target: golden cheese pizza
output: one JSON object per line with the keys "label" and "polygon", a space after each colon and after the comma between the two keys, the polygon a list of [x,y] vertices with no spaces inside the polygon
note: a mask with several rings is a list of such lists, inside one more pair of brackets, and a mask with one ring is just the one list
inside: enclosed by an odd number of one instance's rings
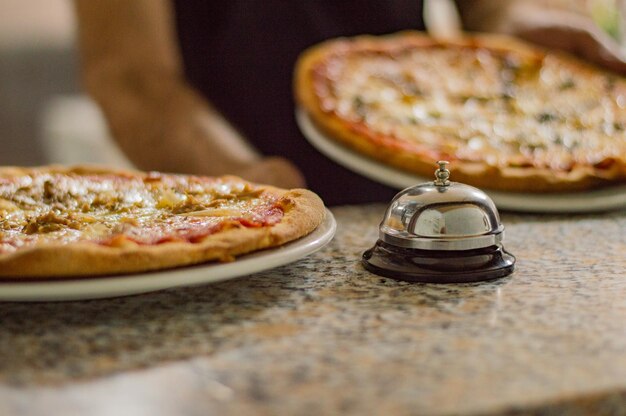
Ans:
{"label": "golden cheese pizza", "polygon": [[499,190],[526,192],[552,192],[582,190],[626,181],[626,80],[618,75],[601,70],[565,54],[547,51],[512,38],[492,35],[473,35],[454,40],[436,40],[418,32],[403,32],[380,37],[368,36],[331,40],[311,48],[303,53],[297,63],[294,88],[298,104],[328,137],[381,162],[420,175],[431,176],[433,163],[439,159],[454,162],[455,178],[472,185]]}
{"label": "golden cheese pizza", "polygon": [[305,189],[286,190],[250,183],[236,177],[208,177],[114,170],[102,168],[49,166],[38,168],[0,168],[0,279],[104,275],[150,271],[212,261],[229,261],[242,254],[282,244],[308,234],[322,222],[325,214],[323,203],[317,195]]}

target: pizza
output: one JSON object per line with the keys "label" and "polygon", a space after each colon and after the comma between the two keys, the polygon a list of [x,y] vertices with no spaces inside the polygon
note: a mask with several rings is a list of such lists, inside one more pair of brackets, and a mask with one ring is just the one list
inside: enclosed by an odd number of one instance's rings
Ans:
{"label": "pizza", "polygon": [[512,38],[493,35],[470,35],[454,40],[437,40],[418,32],[404,32],[380,37],[364,36],[331,40],[308,49],[300,57],[296,66],[294,84],[296,99],[300,107],[327,137],[376,160],[411,173],[430,177],[436,160],[452,161],[455,179],[479,187],[518,192],[551,192],[583,190],[626,181],[626,80],[618,75],[601,70],[566,54],[547,51]]}
{"label": "pizza", "polygon": [[176,267],[212,261],[231,261],[238,255],[280,245],[308,234],[322,222],[325,214],[323,203],[317,195],[305,189],[286,190],[247,182],[234,176],[210,177],[114,170],[105,168],[48,166],[37,168],[0,167],[0,277],[4,279],[61,277],[132,273]]}

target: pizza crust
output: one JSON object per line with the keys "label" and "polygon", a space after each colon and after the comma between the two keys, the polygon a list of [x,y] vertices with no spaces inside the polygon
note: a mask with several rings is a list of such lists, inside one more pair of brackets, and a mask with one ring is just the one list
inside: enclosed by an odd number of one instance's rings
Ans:
{"label": "pizza crust", "polygon": [[[278,204],[285,210],[281,221],[275,225],[256,228],[235,228],[209,235],[200,241],[192,243],[182,242],[168,242],[155,245],[141,245],[128,240],[114,247],[88,242],[80,242],[65,244],[49,244],[31,247],[0,255],[0,278],[9,280],[31,278],[41,279],[46,278],[93,276],[144,272],[190,265],[212,261],[232,261],[237,256],[266,248],[275,247],[309,234],[325,219],[325,208],[320,198],[312,192],[304,189],[285,190],[269,186],[263,186],[264,192],[270,192],[280,197]],[[136,175],[141,172],[126,170],[115,170],[103,167],[81,166],[66,168],[59,166],[52,166],[37,170],[41,172],[58,173]],[[0,169],[0,176],[19,176],[35,169],[8,167]]]}
{"label": "pizza crust", "polygon": [[[320,67],[331,57],[361,50],[385,54],[390,50],[400,50],[404,48],[425,48],[437,45],[453,45],[472,48],[481,47],[493,50],[513,51],[526,59],[541,60],[548,52],[508,36],[476,34],[455,40],[437,41],[420,32],[407,31],[385,36],[363,36],[330,40],[310,48],[301,55],[296,65],[294,77],[294,91],[297,104],[308,114],[315,125],[328,137],[360,153],[386,164],[420,176],[431,177],[439,156],[435,154],[420,154],[404,151],[401,144],[392,137],[372,132],[364,123],[355,123],[340,117],[333,111],[326,111],[316,89],[316,77]],[[611,167],[599,169],[592,166],[577,165],[569,171],[561,171],[537,167],[494,166],[478,162],[470,162],[458,159],[451,160],[454,180],[480,187],[513,192],[571,192],[597,188],[626,181],[626,154],[614,159]],[[581,78],[601,70],[562,53],[549,52],[554,56],[574,64]],[[617,88],[626,95],[626,80],[616,78]]]}

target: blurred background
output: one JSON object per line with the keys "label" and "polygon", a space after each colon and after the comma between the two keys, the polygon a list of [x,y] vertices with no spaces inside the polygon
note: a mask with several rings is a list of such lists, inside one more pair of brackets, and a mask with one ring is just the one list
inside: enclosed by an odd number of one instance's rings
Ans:
{"label": "blurred background", "polygon": [[76,51],[74,47],[75,25],[71,2],[67,0],[0,0],[0,164],[27,165],[44,163],[46,159],[41,141],[42,119],[43,110],[49,99],[58,95],[72,95],[78,92]]}
{"label": "blurred background", "polygon": [[[75,47],[76,27],[71,0],[0,0],[0,165],[34,165],[53,162],[96,162],[126,165],[126,161],[108,137],[105,124],[96,106],[80,93],[77,52]],[[552,6],[556,6],[591,15],[609,32],[618,30],[615,10],[617,3],[626,3],[626,0],[529,0]]]}
{"label": "blurred background", "polygon": [[108,137],[105,123],[96,105],[81,93],[78,55],[76,48],[76,25],[72,0],[0,0],[0,165],[37,165],[47,163],[108,163],[125,167],[128,163]]}

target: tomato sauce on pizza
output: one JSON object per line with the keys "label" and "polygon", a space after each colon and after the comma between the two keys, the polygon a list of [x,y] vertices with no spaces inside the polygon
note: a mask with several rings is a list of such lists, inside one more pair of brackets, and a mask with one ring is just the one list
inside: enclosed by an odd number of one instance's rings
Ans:
{"label": "tomato sauce on pizza", "polygon": [[299,104],[329,137],[380,161],[418,174],[429,175],[434,160],[454,161],[455,177],[470,184],[511,191],[562,191],[587,188],[626,180],[626,81],[620,76],[595,68],[572,57],[534,47],[514,39],[500,36],[472,36],[450,41],[439,41],[420,33],[410,32],[380,37],[367,36],[329,41],[314,47],[301,56],[296,71],[296,94]]}
{"label": "tomato sauce on pizza", "polygon": [[[256,249],[284,243],[280,235],[273,235],[271,230],[280,224],[291,237],[310,232],[312,223],[316,226],[323,215],[323,206],[317,197],[305,190],[291,191],[250,183],[235,177],[210,178],[197,176],[154,173],[93,171],[88,168],[68,169],[52,167],[35,169],[8,168],[0,171],[0,268],[4,260],[30,250],[46,249],[62,253],[63,246],[78,246],[88,250],[94,247],[120,249],[120,255],[116,260],[123,263],[133,253],[139,257],[147,255],[145,249],[160,246],[165,250],[171,246],[193,248],[199,251],[214,252],[207,257],[226,261],[240,253],[236,246],[250,244]],[[234,241],[220,241],[220,236],[237,235]],[[294,219],[295,214],[303,217]]]}

